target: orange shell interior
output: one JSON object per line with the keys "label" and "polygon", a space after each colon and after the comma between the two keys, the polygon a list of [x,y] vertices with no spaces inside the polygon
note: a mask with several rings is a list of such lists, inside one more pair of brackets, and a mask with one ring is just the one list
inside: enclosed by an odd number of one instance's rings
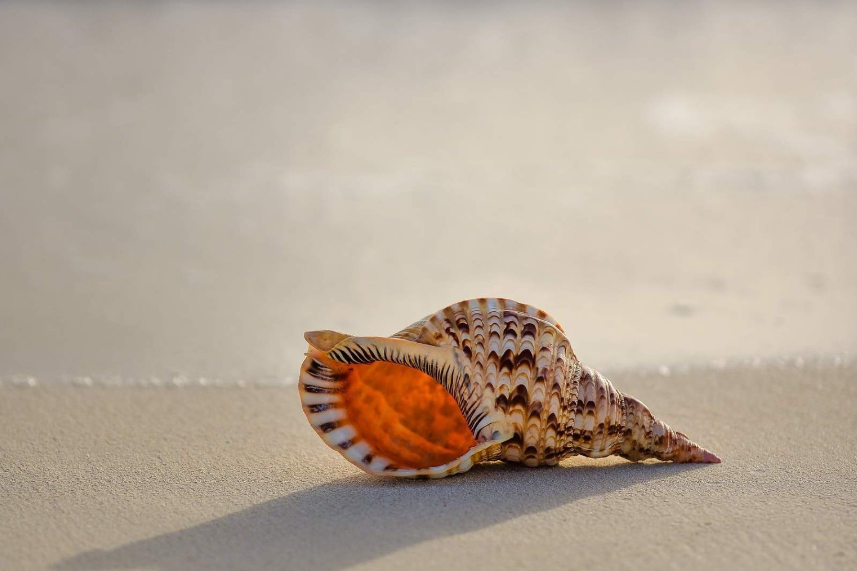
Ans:
{"label": "orange shell interior", "polygon": [[349,419],[360,437],[366,440],[374,450],[401,467],[421,469],[442,465],[460,457],[477,443],[454,399],[436,380],[420,371],[405,366],[384,362],[376,362],[366,365],[351,365],[347,374],[344,402]]}

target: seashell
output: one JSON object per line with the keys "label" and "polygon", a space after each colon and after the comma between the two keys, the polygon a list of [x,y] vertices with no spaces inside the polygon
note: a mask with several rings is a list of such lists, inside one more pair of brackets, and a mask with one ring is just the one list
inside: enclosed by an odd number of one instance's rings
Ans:
{"label": "seashell", "polygon": [[615,454],[634,461],[650,458],[676,462],[720,463],[720,459],[654,417],[643,403],[616,390],[601,374],[580,364],[560,325],[546,313],[531,306],[500,298],[480,298],[453,304],[389,337],[359,337],[331,331],[315,331],[304,334],[310,348],[300,371],[299,390],[304,412],[312,426],[327,444],[365,472],[378,475],[437,478],[464,472],[478,462],[489,460],[517,461],[527,466],[555,465],[572,454],[596,458]]}

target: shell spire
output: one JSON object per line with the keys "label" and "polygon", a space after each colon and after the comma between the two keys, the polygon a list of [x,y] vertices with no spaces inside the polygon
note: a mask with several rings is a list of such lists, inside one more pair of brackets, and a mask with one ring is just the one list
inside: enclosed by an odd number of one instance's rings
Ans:
{"label": "shell spire", "polygon": [[508,299],[481,298],[456,303],[418,321],[390,337],[359,337],[331,331],[315,331],[304,334],[310,348],[301,370],[299,389],[305,415],[322,439],[351,462],[371,474],[436,478],[466,471],[478,461],[493,460],[522,463],[528,466],[553,465],[571,455],[601,457],[616,454],[634,461],[650,458],[678,462],[719,463],[719,458],[655,418],[643,403],[616,390],[601,374],[580,364],[561,326],[544,311]]}
{"label": "shell spire", "polygon": [[716,455],[692,442],[685,434],[675,431],[663,422],[655,418],[646,405],[634,398],[624,394],[613,387],[612,383],[595,370],[584,367],[578,383],[579,389],[574,416],[571,420],[569,428],[571,435],[568,445],[570,453],[593,457],[602,457],[616,454],[633,461],[652,459],[682,463],[721,463]]}

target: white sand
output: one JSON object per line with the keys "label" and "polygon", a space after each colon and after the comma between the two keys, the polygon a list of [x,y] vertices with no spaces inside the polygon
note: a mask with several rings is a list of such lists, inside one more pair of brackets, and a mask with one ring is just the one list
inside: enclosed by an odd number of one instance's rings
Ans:
{"label": "white sand", "polygon": [[632,464],[620,459],[574,459],[557,468],[531,469],[494,463],[438,482],[414,482],[366,476],[322,443],[303,418],[295,389],[100,389],[70,388],[0,389],[0,459],[0,568],[72,570],[111,569],[212,570],[462,569],[729,569],[853,569],[857,563],[857,502],[855,498],[857,366],[808,365],[691,372],[675,376],[621,374],[614,383],[647,402],[659,416],[724,457],[721,465]]}

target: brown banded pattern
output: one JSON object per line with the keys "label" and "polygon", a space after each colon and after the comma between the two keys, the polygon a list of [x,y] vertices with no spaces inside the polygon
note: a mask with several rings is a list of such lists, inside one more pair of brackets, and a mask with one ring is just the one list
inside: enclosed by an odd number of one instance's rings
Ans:
{"label": "brown banded pattern", "polygon": [[[719,462],[718,458],[654,418],[644,404],[618,391],[599,372],[581,366],[559,324],[544,312],[531,306],[502,298],[482,298],[458,302],[418,321],[390,337],[357,337],[329,331],[310,332],[306,336],[311,348],[303,365],[299,384],[306,417],[326,443],[369,473],[415,477],[440,477],[468,470],[476,462],[492,459],[523,463],[528,466],[555,465],[564,457],[577,454],[593,457],[617,454],[632,460],[651,458],[681,462]],[[430,386],[435,381],[451,397],[449,406]],[[375,392],[348,389],[358,382],[366,382]],[[461,423],[448,416],[456,406]],[[367,402],[379,396],[385,406]]]}

